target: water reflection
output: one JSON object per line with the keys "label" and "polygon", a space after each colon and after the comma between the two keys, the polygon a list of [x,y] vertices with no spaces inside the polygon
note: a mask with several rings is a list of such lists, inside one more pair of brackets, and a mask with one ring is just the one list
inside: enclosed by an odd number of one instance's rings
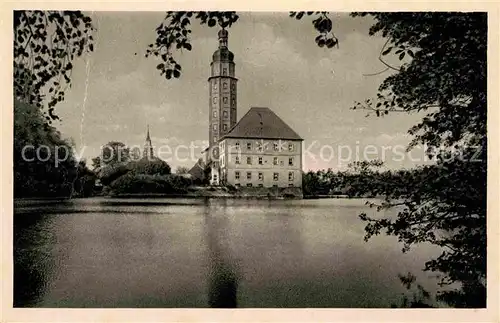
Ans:
{"label": "water reflection", "polygon": [[49,227],[51,222],[49,216],[45,216],[38,213],[25,213],[14,216],[14,239],[13,243],[14,261],[14,274],[13,285],[14,289],[13,300],[13,307],[25,307],[36,306],[41,300],[47,289],[50,279],[53,267],[53,259],[51,256],[51,250],[54,243],[54,237]]}
{"label": "water reflection", "polygon": [[369,243],[363,243],[363,225],[356,216],[360,211],[371,212],[362,201],[348,200],[259,201],[231,200],[178,200],[158,199],[122,202],[103,198],[54,203],[16,204],[14,220],[14,306],[63,307],[151,307],[224,308],[241,307],[387,307],[398,300],[403,288],[397,277],[398,273],[413,272],[430,292],[436,281],[418,273],[424,261],[440,253],[424,246],[402,255],[398,241],[389,237],[378,237]]}
{"label": "water reflection", "polygon": [[216,206],[210,204],[210,200],[205,200],[204,214],[207,243],[209,255],[209,281],[208,302],[210,307],[215,308],[233,308],[237,307],[237,298],[238,278],[235,264],[232,259],[226,244],[227,240],[224,236],[228,233],[227,226],[227,207],[226,202],[217,206],[217,212],[210,211]]}

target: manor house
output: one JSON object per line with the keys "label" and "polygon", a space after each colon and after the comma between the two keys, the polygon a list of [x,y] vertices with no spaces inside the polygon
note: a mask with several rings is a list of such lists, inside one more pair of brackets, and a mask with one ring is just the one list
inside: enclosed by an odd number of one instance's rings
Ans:
{"label": "manor house", "polygon": [[195,177],[203,176],[203,170],[209,168],[206,175],[212,185],[232,185],[236,187],[302,187],[302,143],[303,139],[269,108],[265,107],[253,107],[237,122],[237,79],[235,75],[234,55],[228,48],[228,31],[223,29],[218,32],[219,46],[212,56],[211,69],[211,74],[208,79],[209,87],[209,147],[203,151],[203,156],[190,172]]}

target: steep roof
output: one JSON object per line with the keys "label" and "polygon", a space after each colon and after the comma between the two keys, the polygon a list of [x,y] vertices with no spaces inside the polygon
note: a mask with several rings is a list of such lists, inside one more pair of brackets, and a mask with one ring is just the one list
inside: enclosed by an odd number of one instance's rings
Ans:
{"label": "steep roof", "polygon": [[275,139],[303,140],[300,136],[269,108],[265,107],[252,107],[228,133],[221,138],[252,138]]}

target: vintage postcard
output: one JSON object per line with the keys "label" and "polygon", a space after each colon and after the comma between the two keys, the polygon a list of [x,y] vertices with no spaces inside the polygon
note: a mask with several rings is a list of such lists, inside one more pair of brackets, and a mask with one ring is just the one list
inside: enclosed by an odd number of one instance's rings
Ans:
{"label": "vintage postcard", "polygon": [[319,5],[238,10],[191,4],[174,8],[150,5],[72,3],[66,7],[54,4],[24,4],[4,6],[7,81],[4,98],[5,129],[11,135],[4,139],[12,154],[4,158],[3,205],[10,205],[4,215],[5,282],[3,288],[5,321],[355,321],[498,321],[498,272],[497,241],[498,129],[498,55],[498,5],[420,8],[415,4],[335,8]]}

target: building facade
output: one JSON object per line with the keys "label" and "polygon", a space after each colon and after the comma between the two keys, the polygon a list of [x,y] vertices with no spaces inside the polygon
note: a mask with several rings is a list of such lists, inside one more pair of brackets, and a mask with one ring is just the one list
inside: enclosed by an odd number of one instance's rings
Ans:
{"label": "building facade", "polygon": [[267,188],[274,187],[282,188],[291,187],[302,188],[302,138],[291,129],[287,124],[268,108],[251,108],[248,112],[232,130],[219,141],[219,176],[221,185],[232,185],[236,187],[263,187]]}
{"label": "building facade", "polygon": [[237,122],[237,79],[235,75],[234,55],[228,48],[228,32],[223,29],[218,32],[219,45],[212,57],[210,75],[208,79],[209,91],[209,120],[208,125],[209,145],[203,152],[201,157],[189,173],[198,179],[206,180],[212,185],[232,185],[236,187],[255,187],[302,188],[302,143],[303,139],[269,108],[265,107],[253,107]]}

